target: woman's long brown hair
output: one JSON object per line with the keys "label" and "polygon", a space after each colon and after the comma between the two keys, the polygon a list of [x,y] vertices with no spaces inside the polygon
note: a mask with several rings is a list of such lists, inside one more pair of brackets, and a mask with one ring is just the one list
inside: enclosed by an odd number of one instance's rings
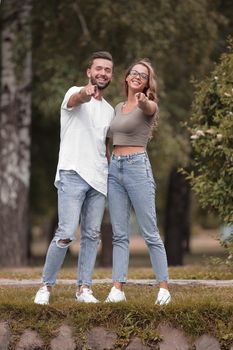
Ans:
{"label": "woman's long brown hair", "polygon": [[157,89],[157,85],[155,73],[153,68],[149,60],[150,59],[145,58],[137,61],[130,65],[126,71],[125,76],[125,86],[126,96],[128,96],[128,84],[126,80],[126,79],[130,73],[134,66],[139,64],[144,66],[147,68],[149,77],[148,79],[148,83],[143,92],[148,98],[148,99],[153,101],[156,102],[157,107],[154,116],[153,115],[154,120],[151,126],[151,135],[150,140],[152,136],[154,130],[158,123],[158,107],[157,102],[158,104]]}

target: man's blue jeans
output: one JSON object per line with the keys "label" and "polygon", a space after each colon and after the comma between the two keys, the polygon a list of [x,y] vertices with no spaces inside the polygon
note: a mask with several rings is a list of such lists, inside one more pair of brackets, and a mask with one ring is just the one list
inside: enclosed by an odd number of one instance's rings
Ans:
{"label": "man's blue jeans", "polygon": [[113,155],[111,161],[109,170],[108,189],[109,208],[113,231],[113,272],[112,276],[114,282],[126,282],[128,270],[129,250],[130,216],[131,205],[133,206],[142,234],[149,249],[150,256],[153,269],[159,282],[163,281],[167,281],[168,277],[167,259],[164,245],[160,237],[157,225],[155,205],[155,183],[153,177],[150,163],[147,154],[145,152],[124,156],[117,156]]}
{"label": "man's blue jeans", "polygon": [[[92,275],[96,259],[97,252],[97,248],[99,241],[100,231],[105,205],[105,196],[93,188],[82,178],[74,171],[61,170],[60,173],[60,181],[58,191],[58,227],[48,249],[43,274],[43,283],[50,286],[54,285],[56,281],[57,275],[63,263],[68,247],[72,241],[76,239],[76,233],[80,221],[81,226],[80,245],[78,264],[77,285],[91,285],[92,281]],[[62,242],[62,240],[68,241],[66,243]]]}

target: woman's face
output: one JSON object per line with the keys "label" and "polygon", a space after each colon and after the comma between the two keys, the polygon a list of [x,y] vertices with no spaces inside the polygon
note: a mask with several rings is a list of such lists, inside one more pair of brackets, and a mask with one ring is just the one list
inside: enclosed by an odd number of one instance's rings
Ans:
{"label": "woman's face", "polygon": [[128,88],[133,90],[142,92],[148,85],[149,77],[149,73],[147,67],[141,64],[137,64],[133,66],[129,74],[126,79],[127,85],[128,83]]}

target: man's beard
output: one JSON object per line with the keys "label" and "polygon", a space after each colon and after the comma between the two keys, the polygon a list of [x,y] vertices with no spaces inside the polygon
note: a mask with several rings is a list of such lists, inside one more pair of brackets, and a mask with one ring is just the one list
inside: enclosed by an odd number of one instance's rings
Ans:
{"label": "man's beard", "polygon": [[97,86],[99,90],[104,90],[110,83],[110,81],[107,82],[103,85],[98,84],[94,77],[92,77],[91,75],[90,80],[92,84]]}

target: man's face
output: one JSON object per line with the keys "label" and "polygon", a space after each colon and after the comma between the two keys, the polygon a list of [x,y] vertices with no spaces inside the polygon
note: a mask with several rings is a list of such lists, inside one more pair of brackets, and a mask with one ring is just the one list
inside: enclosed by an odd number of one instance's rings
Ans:
{"label": "man's face", "polygon": [[113,69],[113,65],[112,61],[105,59],[99,58],[95,58],[91,67],[92,68],[87,69],[87,75],[93,85],[97,85],[98,89],[101,90],[105,89],[110,83],[112,79]]}

